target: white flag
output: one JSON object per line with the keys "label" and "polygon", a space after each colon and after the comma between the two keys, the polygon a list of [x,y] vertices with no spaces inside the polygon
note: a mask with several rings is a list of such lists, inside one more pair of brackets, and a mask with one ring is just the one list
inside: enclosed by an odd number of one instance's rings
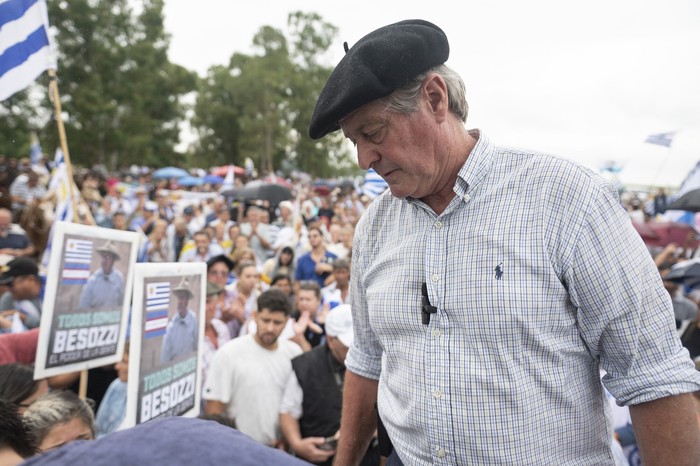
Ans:
{"label": "white flag", "polygon": [[15,93],[24,89],[32,83],[41,73],[50,68],[56,69],[56,62],[48,32],[48,21],[47,6],[45,0],[0,0],[0,101],[7,99]]}

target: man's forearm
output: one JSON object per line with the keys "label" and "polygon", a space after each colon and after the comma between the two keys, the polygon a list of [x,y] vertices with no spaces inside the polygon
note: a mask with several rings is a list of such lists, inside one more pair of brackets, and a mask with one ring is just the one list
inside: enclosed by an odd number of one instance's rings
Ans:
{"label": "man's forearm", "polygon": [[679,466],[697,466],[700,462],[700,431],[693,394],[684,394],[657,399],[653,401],[630,406],[630,412],[632,419],[632,423],[640,450],[642,459],[645,466],[652,466],[673,464]]}
{"label": "man's forearm", "polygon": [[366,378],[353,373],[346,370],[345,384],[343,392],[343,405],[338,452],[333,466],[347,466],[359,464],[368,447],[377,425],[377,415],[375,409],[377,394],[378,381]]}
{"label": "man's forearm", "polygon": [[284,437],[289,445],[294,449],[302,437],[301,436],[300,428],[298,420],[297,420],[287,413],[280,413],[279,417],[279,421],[280,429]]}

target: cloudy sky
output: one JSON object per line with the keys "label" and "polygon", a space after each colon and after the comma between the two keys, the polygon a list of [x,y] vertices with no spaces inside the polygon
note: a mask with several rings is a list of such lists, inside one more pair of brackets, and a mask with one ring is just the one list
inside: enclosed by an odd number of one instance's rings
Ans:
{"label": "cloudy sky", "polygon": [[[250,54],[253,36],[263,24],[286,30],[286,16],[293,11],[315,12],[339,28],[338,42],[327,63],[335,64],[342,54],[342,41],[352,44],[375,28],[404,19],[419,18],[434,22],[446,32],[452,49],[447,64],[462,74],[466,84],[470,108],[468,126],[481,128],[496,144],[519,147],[558,154],[595,169],[610,160],[624,167],[619,177],[626,184],[677,186],[700,159],[700,7],[698,0],[589,0],[585,2],[546,0],[474,0],[463,2],[436,0],[354,0],[343,2],[315,0],[258,0],[251,3],[225,0],[165,0],[165,26],[171,37],[170,59],[203,75],[210,65],[227,63],[234,50]],[[676,131],[671,149],[643,143],[648,135]]]}

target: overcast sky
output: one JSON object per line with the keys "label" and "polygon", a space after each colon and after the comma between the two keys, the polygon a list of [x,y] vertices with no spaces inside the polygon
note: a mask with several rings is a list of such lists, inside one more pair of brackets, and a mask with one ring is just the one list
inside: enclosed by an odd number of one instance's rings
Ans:
{"label": "overcast sky", "polygon": [[[678,185],[700,158],[700,2],[696,0],[589,0],[585,2],[542,0],[413,1],[351,0],[343,2],[314,0],[258,0],[251,3],[226,0],[165,0],[165,26],[171,37],[170,59],[203,75],[211,64],[226,64],[234,51],[250,53],[253,36],[264,24],[286,31],[286,16],[293,11],[315,12],[340,29],[334,54],[327,62],[334,65],[342,54],[342,41],[351,45],[372,29],[404,19],[419,18],[434,22],[446,32],[452,49],[447,64],[463,75],[471,111],[467,126],[481,128],[494,143],[553,153],[575,160],[594,169],[610,159],[624,167],[619,179],[628,184]],[[677,131],[671,149],[643,143],[648,134]]]}

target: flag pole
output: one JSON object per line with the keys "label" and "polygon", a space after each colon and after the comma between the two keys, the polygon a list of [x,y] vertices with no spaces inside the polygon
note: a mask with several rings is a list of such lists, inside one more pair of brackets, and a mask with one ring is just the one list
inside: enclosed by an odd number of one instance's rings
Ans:
{"label": "flag pole", "polygon": [[[69,194],[71,200],[72,210],[70,221],[73,222],[76,217],[79,218],[78,211],[78,204],[76,201],[74,190],[74,182],[73,173],[64,125],[62,117],[62,111],[57,81],[56,70],[52,68],[48,68],[49,81],[49,85],[54,104],[61,148],[63,152],[66,166],[66,171],[68,180]],[[80,377],[78,394],[81,399],[85,399],[87,394],[88,374],[88,370],[80,370]]]}
{"label": "flag pole", "polygon": [[63,152],[66,165],[67,175],[69,188],[69,192],[72,208],[72,215],[74,218],[69,219],[72,223],[78,212],[74,191],[74,186],[72,166],[70,158],[64,124],[62,118],[62,111],[57,81],[56,70],[49,67],[48,72],[50,82],[49,85],[54,104],[61,148]]}

